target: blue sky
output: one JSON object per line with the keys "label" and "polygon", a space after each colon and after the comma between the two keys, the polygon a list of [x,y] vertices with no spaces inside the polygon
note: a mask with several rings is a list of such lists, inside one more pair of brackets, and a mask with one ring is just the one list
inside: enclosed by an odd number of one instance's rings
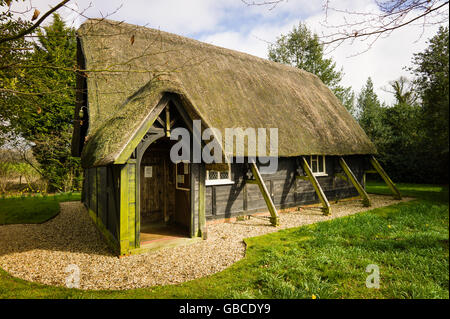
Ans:
{"label": "blue sky", "polygon": [[[90,2],[93,6],[86,11],[88,17],[102,17],[122,6],[110,19],[151,27],[189,37],[212,44],[252,54],[266,59],[268,43],[274,43],[277,37],[288,32],[301,21],[306,23],[311,29],[320,34],[324,31],[325,14],[323,10],[324,0],[290,0],[282,2],[270,10],[270,6],[247,6],[240,0],[109,0],[73,0],[71,6],[79,11],[89,7]],[[413,53],[422,51],[426,46],[426,40],[435,34],[437,26],[427,28],[423,34],[420,26],[410,26],[395,32],[385,39],[379,39],[366,53],[356,54],[365,50],[368,44],[364,42],[347,43],[328,53],[328,57],[332,57],[339,67],[343,67],[345,75],[343,81],[344,85],[351,86],[357,94],[368,77],[372,77],[377,93],[382,101],[389,103],[393,101],[392,95],[384,91],[382,87],[387,87],[389,82],[403,75],[409,76],[408,72],[403,69],[410,64]],[[329,0],[331,4],[345,10],[363,11],[376,13],[377,9],[374,0]],[[31,0],[32,6],[43,12],[59,1],[55,0]],[[77,27],[84,19],[76,16],[66,8],[60,11],[67,21]],[[329,13],[328,17],[329,24],[343,22],[338,14]],[[29,6],[27,1],[22,5]]]}

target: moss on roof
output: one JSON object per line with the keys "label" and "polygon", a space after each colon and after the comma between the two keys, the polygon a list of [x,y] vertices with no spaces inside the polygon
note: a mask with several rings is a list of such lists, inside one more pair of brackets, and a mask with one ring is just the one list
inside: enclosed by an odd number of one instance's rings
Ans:
{"label": "moss on roof", "polygon": [[147,115],[157,104],[166,91],[180,95],[189,114],[211,127],[218,128],[224,137],[225,128],[278,128],[278,152],[281,157],[318,154],[329,155],[376,154],[376,149],[362,129],[334,95],[317,76],[302,70],[238,52],[161,31],[108,20],[90,19],[81,26],[78,33],[86,64],[87,74],[89,125],[87,141],[82,153],[83,167],[106,165],[115,161],[139,129]]}

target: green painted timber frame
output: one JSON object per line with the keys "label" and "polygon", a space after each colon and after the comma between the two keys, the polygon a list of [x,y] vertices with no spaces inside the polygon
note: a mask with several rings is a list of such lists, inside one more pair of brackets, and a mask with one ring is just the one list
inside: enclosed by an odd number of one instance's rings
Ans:
{"label": "green painted timber frame", "polygon": [[[158,104],[151,112],[140,128],[124,149],[114,164],[120,167],[120,199],[119,240],[116,246],[118,251],[121,256],[134,254],[153,250],[159,245],[143,245],[141,248],[140,239],[140,164],[144,153],[151,144],[164,136],[169,137],[171,128],[169,103],[173,102],[177,110],[190,131],[192,132],[192,125],[189,117],[182,107],[180,102],[172,95],[165,95]],[[205,164],[190,164],[196,166],[196,176],[191,174],[191,233],[191,238],[184,238],[173,242],[171,245],[192,243],[195,238],[201,237],[205,239],[207,234],[206,227],[205,204],[206,199],[205,194],[205,186],[204,182],[206,174]],[[153,125],[158,119],[159,115],[165,111],[166,113],[166,121],[164,129],[155,128]]]}
{"label": "green painted timber frame", "polygon": [[126,146],[118,157],[113,164],[125,164],[141,141],[150,129],[155,121],[156,121],[160,114],[169,103],[169,97],[164,96],[153,110],[149,114],[141,126],[134,135],[132,139],[128,142]]}
{"label": "green painted timber frame", "polygon": [[136,178],[136,160],[130,159],[126,164],[121,167],[120,174],[120,216],[119,223],[120,221],[119,232],[120,255],[125,255],[130,253],[134,249],[139,248],[139,238],[136,238],[136,224],[139,224],[136,220],[136,194],[135,190]]}

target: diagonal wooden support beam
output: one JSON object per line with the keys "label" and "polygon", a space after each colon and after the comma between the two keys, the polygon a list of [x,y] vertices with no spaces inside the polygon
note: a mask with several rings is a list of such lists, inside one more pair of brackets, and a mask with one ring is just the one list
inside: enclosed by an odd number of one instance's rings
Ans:
{"label": "diagonal wooden support beam", "polygon": [[345,161],[343,157],[339,157],[339,161],[340,165],[344,171],[348,178],[357,190],[360,195],[362,199],[363,205],[367,207],[371,206],[370,198],[364,188],[359,182]]}
{"label": "diagonal wooden support beam", "polygon": [[307,175],[308,179],[312,184],[322,204],[323,205],[322,210],[325,215],[330,215],[331,213],[331,208],[329,203],[326,197],[324,192],[321,187],[304,157],[301,157],[301,163],[304,171]]}
{"label": "diagonal wooden support beam", "polygon": [[370,161],[372,165],[377,172],[383,179],[392,192],[394,196],[394,200],[395,199],[401,200],[402,198],[401,194],[394,183],[392,181],[379,163],[374,156],[370,156]]}
{"label": "diagonal wooden support beam", "polygon": [[256,182],[258,185],[261,192],[268,208],[271,216],[270,220],[272,225],[274,226],[278,226],[279,224],[279,216],[271,197],[263,180],[256,164],[257,163],[251,162],[253,163],[250,163],[251,170]]}
{"label": "diagonal wooden support beam", "polygon": [[163,128],[165,124],[163,120],[159,117],[156,119],[159,124],[160,124]]}

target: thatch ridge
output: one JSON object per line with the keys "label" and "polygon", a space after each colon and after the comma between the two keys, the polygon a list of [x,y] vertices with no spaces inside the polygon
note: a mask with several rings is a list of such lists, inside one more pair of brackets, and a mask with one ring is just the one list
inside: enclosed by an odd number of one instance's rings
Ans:
{"label": "thatch ridge", "polygon": [[294,156],[315,154],[334,155],[367,154],[376,153],[376,149],[356,122],[330,90],[314,74],[257,57],[157,30],[106,20],[91,19],[84,23],[78,31],[81,47],[86,61],[88,92],[89,124],[88,141],[83,150],[82,161],[85,167],[104,165],[114,162],[137,131],[141,122],[157,104],[165,92],[177,93],[181,96],[193,117],[201,119],[210,126],[220,129],[223,133],[225,128],[242,127],[266,128],[277,127],[279,131],[279,156]]}

